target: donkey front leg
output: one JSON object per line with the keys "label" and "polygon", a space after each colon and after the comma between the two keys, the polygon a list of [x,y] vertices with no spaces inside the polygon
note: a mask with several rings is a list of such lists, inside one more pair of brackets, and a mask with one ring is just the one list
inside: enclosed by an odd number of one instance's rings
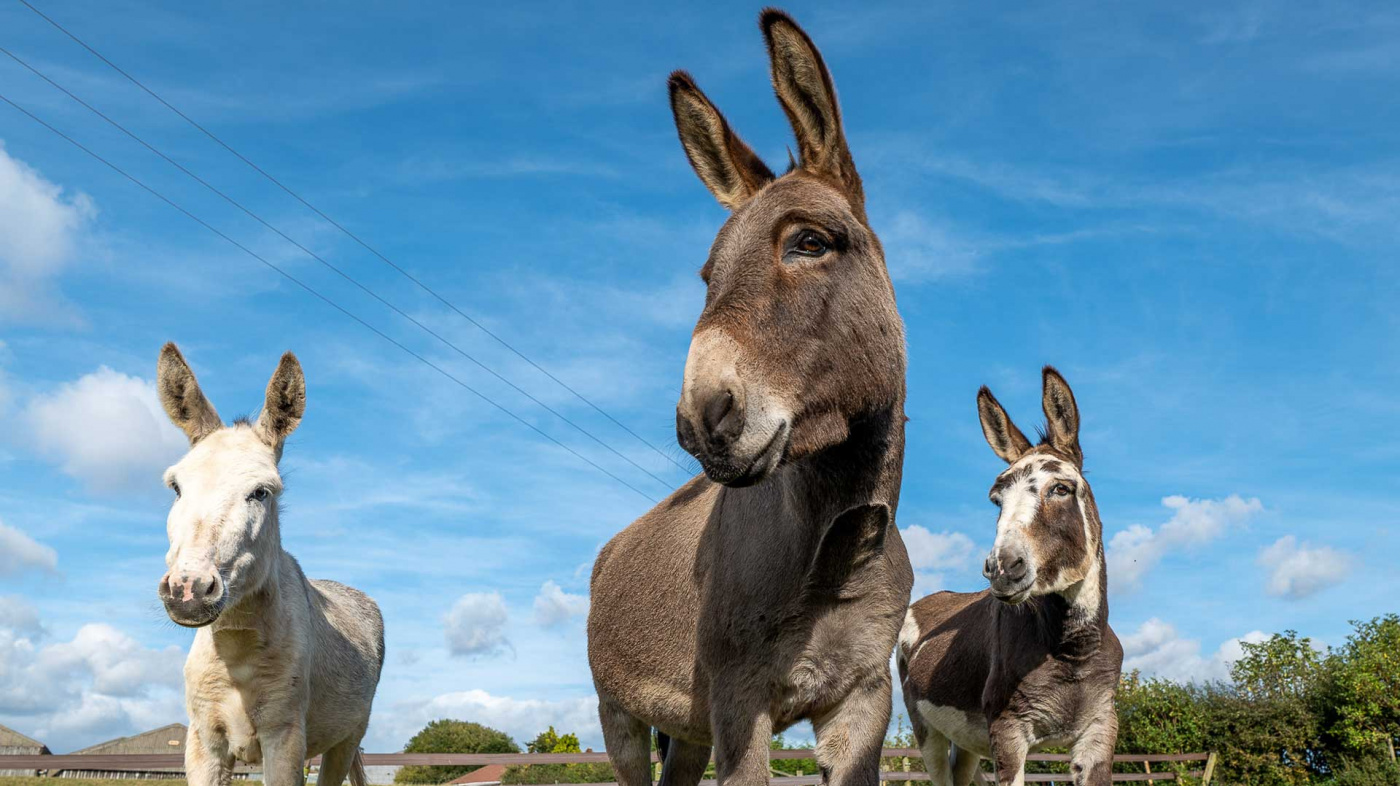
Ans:
{"label": "donkey front leg", "polygon": [[1097,720],[1084,730],[1071,746],[1070,757],[1074,786],[1109,786],[1112,781],[1112,763],[1117,734],[1117,717],[1111,703]]}
{"label": "donkey front leg", "polygon": [[998,718],[990,724],[990,741],[998,786],[1024,786],[1024,768],[1029,746],[1028,728],[1019,720],[1014,718]]}
{"label": "donkey front leg", "polygon": [[234,760],[228,751],[227,740],[221,737],[210,739],[200,733],[197,724],[192,723],[188,729],[184,755],[186,775],[189,786],[231,786]]}
{"label": "donkey front leg", "polygon": [[891,688],[888,670],[871,677],[859,684],[832,710],[812,720],[817,741],[816,758],[826,783],[832,786],[875,786],[879,783],[880,755],[890,718]]}
{"label": "donkey front leg", "polygon": [[[716,691],[712,698],[711,723],[713,733],[717,779],[722,785],[741,784],[748,786],[769,783],[769,752],[772,735],[772,723],[767,704],[767,696],[757,691],[741,692],[732,688],[728,690]],[[730,686],[751,682],[746,680],[735,680]]]}
{"label": "donkey front leg", "polygon": [[286,725],[260,731],[259,737],[263,758],[264,783],[268,786],[304,786],[305,778],[306,748],[305,728],[300,725]]}

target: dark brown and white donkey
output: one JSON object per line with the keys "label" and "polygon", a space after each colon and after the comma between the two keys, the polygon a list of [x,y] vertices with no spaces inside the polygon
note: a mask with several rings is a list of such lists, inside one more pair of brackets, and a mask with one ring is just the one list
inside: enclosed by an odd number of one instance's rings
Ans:
{"label": "dark brown and white donkey", "polygon": [[751,784],[767,782],[770,735],[804,718],[812,721],[817,739],[816,759],[829,783],[875,785],[892,690],[889,661],[912,589],[912,571],[895,523],[904,447],[905,353],[903,329],[880,244],[867,221],[861,184],[848,151],[831,77],[812,41],[787,14],[769,9],[760,16],[777,96],[795,131],[801,161],[777,177],[738,136],[685,72],[670,76],[671,102],[682,145],[700,179],[732,214],[720,230],[701,273],[709,289],[690,347],[677,414],[678,441],[706,470],[608,542],[595,562],[588,627],[590,657],[606,745],[619,781],[626,786],[649,784],[651,729],[662,734],[665,784],[691,786],[701,779],[713,750],[721,782]]}
{"label": "dark brown and white donkey", "polygon": [[1042,443],[1033,447],[985,386],[977,396],[982,429],[994,452],[1011,466],[993,482],[989,498],[1000,508],[994,545],[983,569],[991,588],[978,593],[937,592],[912,604],[901,632],[897,659],[906,708],[935,786],[967,786],[983,757],[994,760],[998,783],[1022,786],[1026,753],[1046,746],[1069,746],[1074,784],[1108,785],[1118,725],[1113,700],[1122,664],[1122,647],[1108,624],[1107,581],[1101,523],[1091,489],[1084,477],[1077,404],[1069,386],[1055,368],[1043,369],[1043,407],[1048,423]]}

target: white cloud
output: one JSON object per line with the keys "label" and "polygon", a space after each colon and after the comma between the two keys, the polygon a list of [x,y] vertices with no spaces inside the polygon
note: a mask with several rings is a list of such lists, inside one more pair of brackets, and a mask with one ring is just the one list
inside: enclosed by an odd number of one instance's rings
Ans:
{"label": "white cloud", "polygon": [[907,549],[912,566],[917,570],[936,570],[959,569],[966,567],[975,547],[972,540],[964,534],[954,531],[945,531],[941,533],[934,533],[922,526],[915,525],[902,528],[901,533]]}
{"label": "white cloud", "polygon": [[1267,635],[1259,631],[1254,631],[1222,643],[1215,653],[1207,657],[1201,655],[1201,644],[1198,640],[1182,638],[1174,626],[1157,618],[1152,618],[1145,622],[1134,632],[1123,637],[1121,641],[1124,651],[1123,671],[1139,670],[1146,676],[1154,676],[1180,682],[1203,682],[1229,679],[1230,666],[1244,654],[1240,642],[1258,643],[1268,639]]}
{"label": "white cloud", "polygon": [[503,597],[497,592],[484,593],[468,593],[459,598],[445,618],[446,634],[449,650],[453,655],[468,656],[490,656],[510,649],[510,644],[505,634],[505,627],[508,617],[507,610]]}
{"label": "white cloud", "polygon": [[14,596],[0,596],[0,628],[7,629],[33,637],[37,637],[42,634],[43,630],[37,611],[21,598]]}
{"label": "white cloud", "polygon": [[916,599],[947,588],[944,571],[962,571],[969,567],[975,546],[970,537],[955,531],[933,532],[923,526],[913,525],[901,529],[901,534],[906,546],[912,566],[915,570],[915,584],[913,595]]}
{"label": "white cloud", "polygon": [[91,201],[85,194],[66,195],[61,187],[47,180],[31,167],[9,155],[0,141],[0,320],[16,322],[76,322],[76,315],[54,287],[53,280],[75,256],[84,230],[96,213]]}
{"label": "white cloud", "polygon": [[159,402],[154,383],[103,367],[46,395],[35,395],[26,406],[26,419],[39,452],[60,463],[63,471],[97,492],[159,487],[161,473],[187,450],[187,439],[169,422]]}
{"label": "white cloud", "polygon": [[587,615],[590,601],[586,595],[567,593],[553,580],[546,580],[534,600],[534,616],[537,623],[545,627],[552,627],[565,623],[572,617]]}
{"label": "white cloud", "polygon": [[34,540],[27,534],[0,521],[0,577],[12,576],[31,569],[53,572],[57,570],[57,554],[53,549]]}
{"label": "white cloud", "polygon": [[530,740],[541,731],[552,725],[561,732],[567,731],[577,733],[583,746],[599,749],[603,747],[595,696],[553,700],[521,699],[494,695],[482,690],[469,690],[442,694],[426,701],[405,703],[395,707],[386,732],[394,738],[406,740],[429,721],[442,718],[455,718],[477,722],[505,732],[518,741]]}
{"label": "white cloud", "polygon": [[1109,542],[1107,552],[1112,587],[1115,591],[1139,589],[1145,574],[1173,549],[1199,546],[1220,537],[1229,527],[1242,523],[1263,510],[1262,503],[1256,498],[1244,499],[1236,494],[1221,500],[1192,500],[1180,495],[1163,498],[1162,505],[1173,511],[1171,519],[1155,530],[1140,524],[1116,533]]}
{"label": "white cloud", "polygon": [[[39,627],[37,617],[22,609],[18,625],[10,625],[11,619],[0,618],[0,716],[7,725],[18,725],[56,750],[65,750],[183,719],[182,684],[183,654],[178,646],[150,649],[110,625],[99,623],[82,626],[71,640],[38,647],[34,640],[34,629]],[[1,611],[10,604],[0,604]]]}
{"label": "white cloud", "polygon": [[1294,535],[1287,535],[1261,550],[1257,559],[1258,564],[1269,569],[1270,575],[1266,590],[1271,595],[1293,599],[1301,599],[1340,582],[1354,563],[1350,554],[1325,546],[1312,546],[1305,542],[1299,542]]}

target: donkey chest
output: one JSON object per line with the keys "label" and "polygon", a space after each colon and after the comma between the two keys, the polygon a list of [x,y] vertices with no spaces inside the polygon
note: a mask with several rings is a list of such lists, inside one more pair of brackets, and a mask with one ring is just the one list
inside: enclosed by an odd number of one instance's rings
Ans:
{"label": "donkey chest", "polygon": [[271,728],[303,725],[305,712],[305,677],[274,658],[254,656],[230,660],[210,659],[194,671],[192,680],[187,679],[187,690],[192,722],[198,724],[202,736],[218,747],[226,747],[229,755],[244,763],[260,764],[264,758],[259,734]]}

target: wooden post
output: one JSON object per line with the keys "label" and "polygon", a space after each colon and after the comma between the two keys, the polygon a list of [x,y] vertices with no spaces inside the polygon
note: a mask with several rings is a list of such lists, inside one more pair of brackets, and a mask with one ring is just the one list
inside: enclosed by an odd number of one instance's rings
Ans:
{"label": "wooden post", "polygon": [[662,770],[662,763],[658,761],[653,766],[654,776],[654,780],[658,782],[660,781]]}
{"label": "wooden post", "polygon": [[1201,786],[1210,786],[1217,760],[1217,754],[1213,751],[1209,753],[1202,779]]}
{"label": "wooden post", "polygon": [[[911,767],[909,757],[905,756],[907,757],[902,757],[902,771],[906,773],[910,772]],[[1393,757],[1393,749],[1392,751],[1392,759]]]}
{"label": "wooden post", "polygon": [[1150,775],[1152,772],[1150,762],[1145,759],[1143,762],[1145,773]]}

